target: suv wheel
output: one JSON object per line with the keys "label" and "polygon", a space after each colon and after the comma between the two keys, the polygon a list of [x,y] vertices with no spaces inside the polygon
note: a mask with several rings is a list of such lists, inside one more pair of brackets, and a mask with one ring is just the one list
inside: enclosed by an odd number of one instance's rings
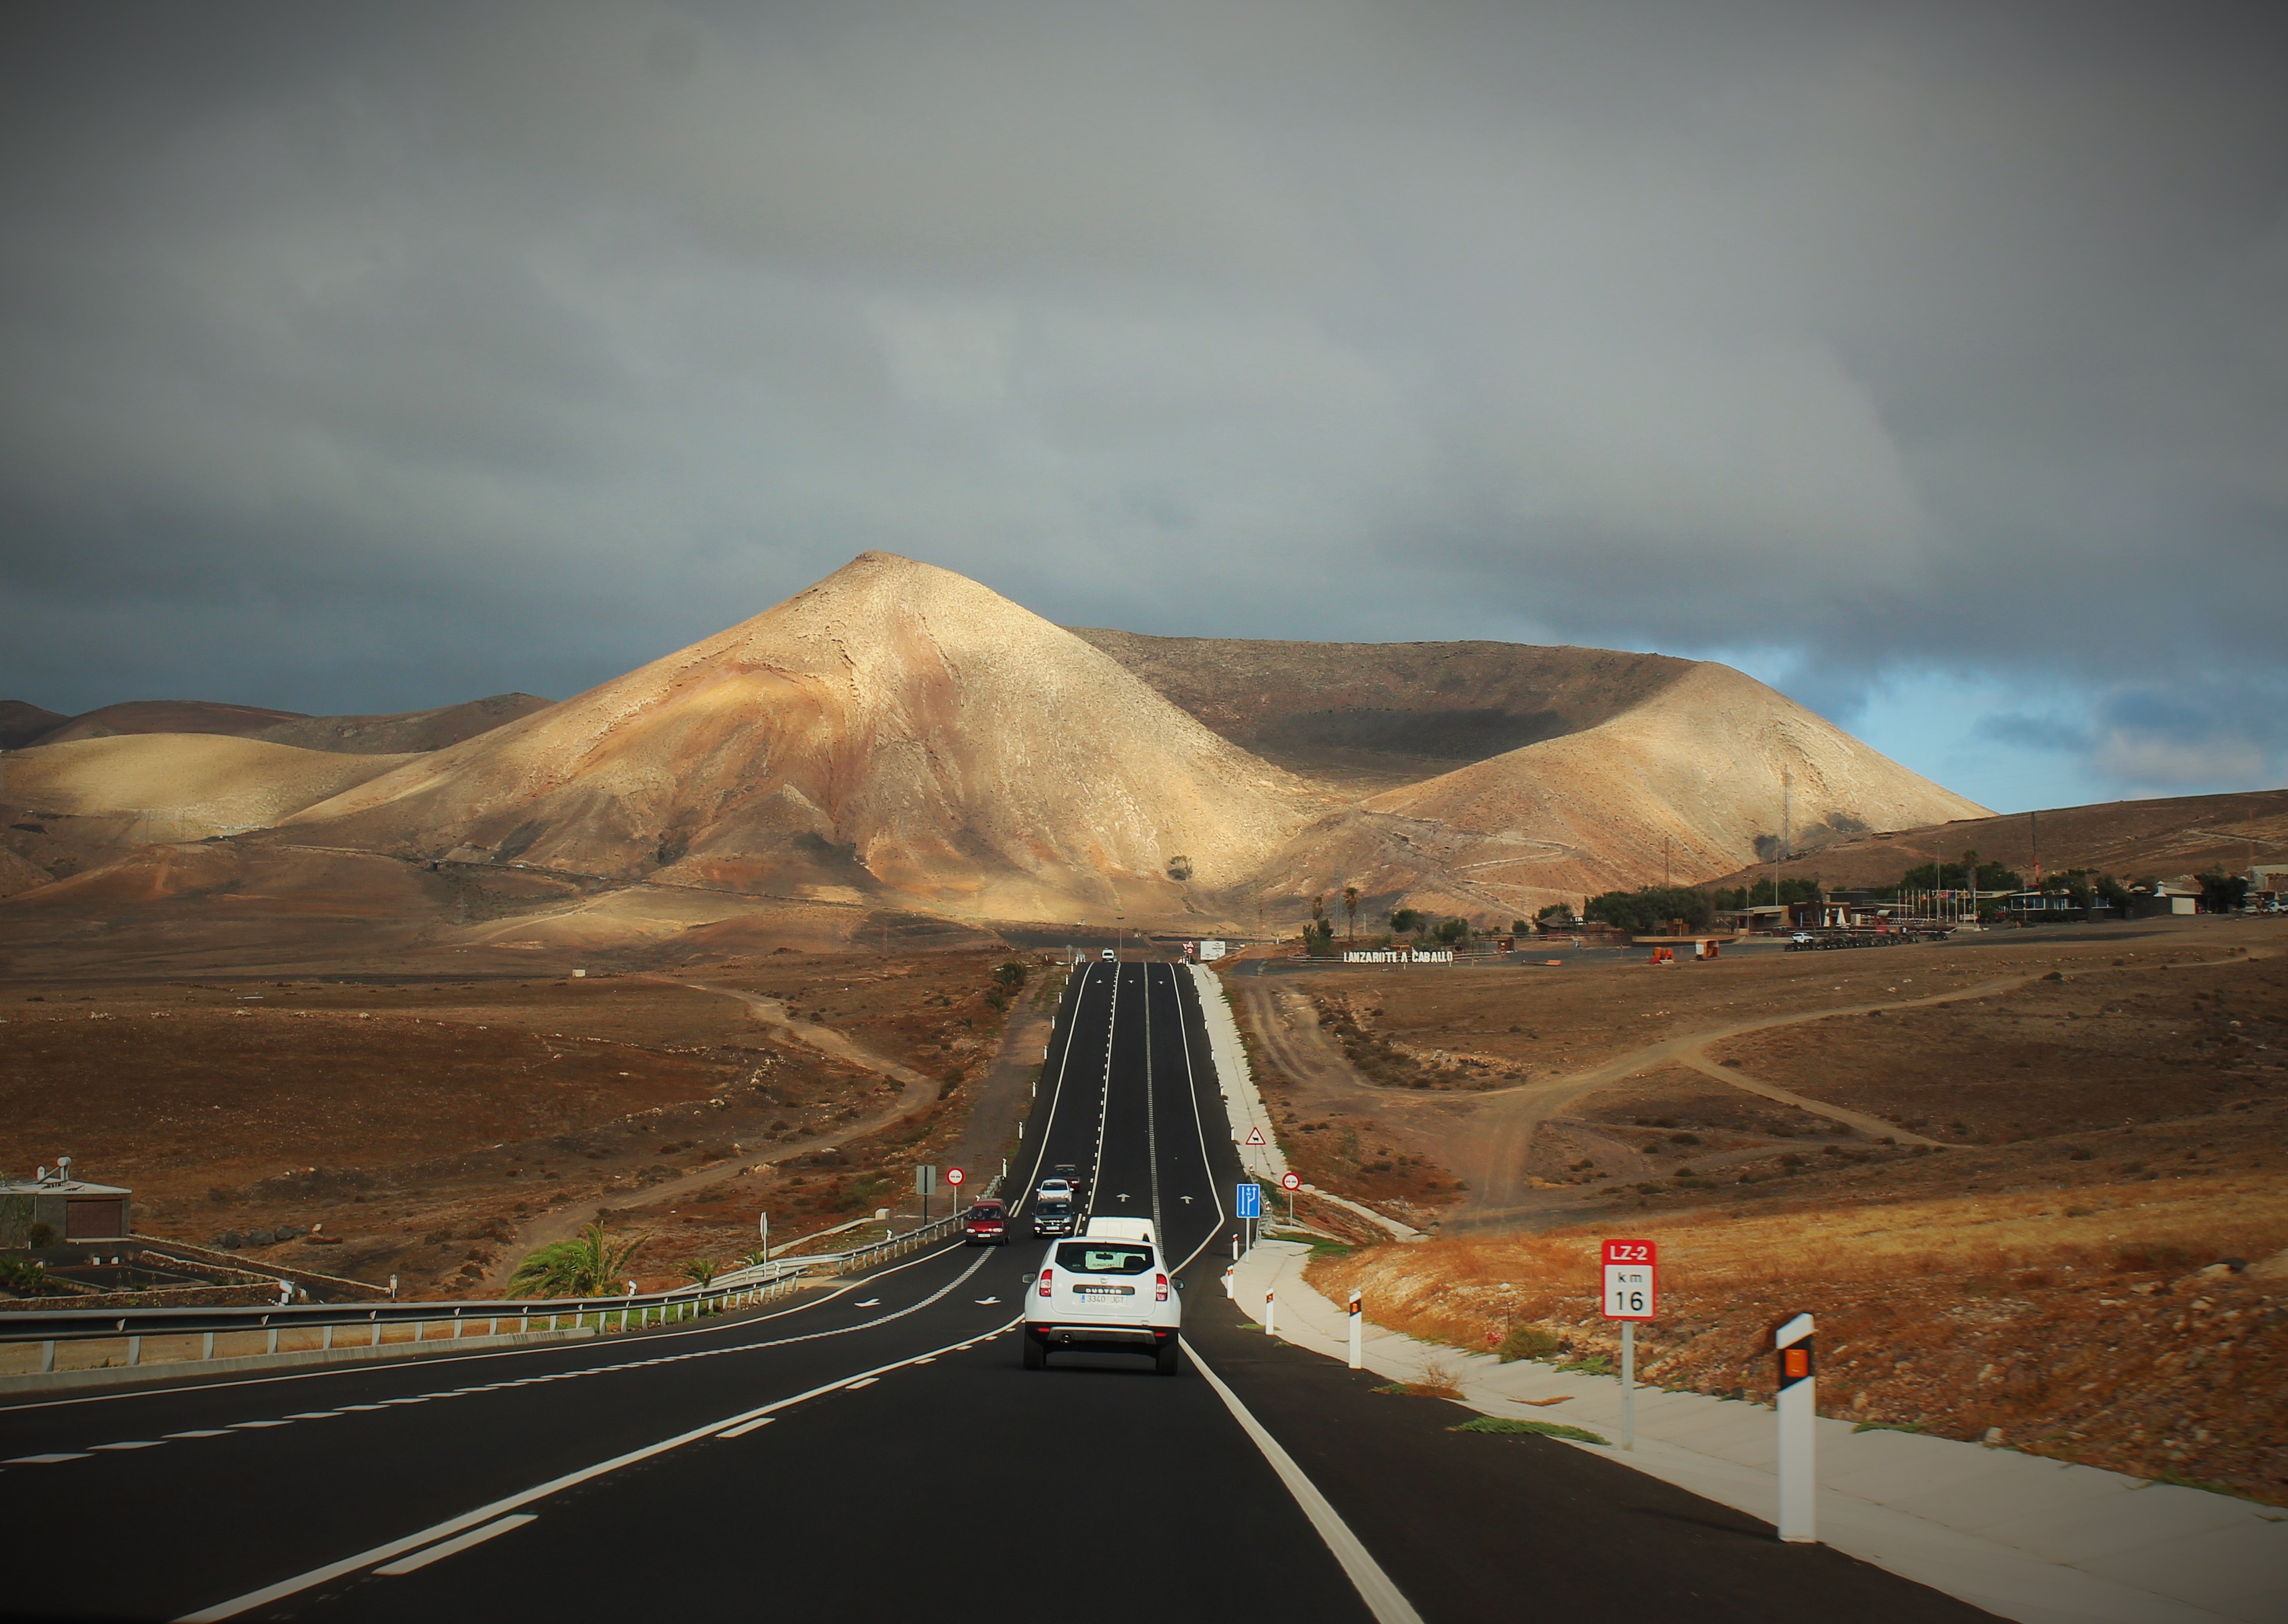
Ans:
{"label": "suv wheel", "polygon": [[1047,1349],[1042,1341],[1029,1332],[1021,1334],[1023,1351],[1023,1367],[1028,1370],[1045,1370],[1047,1366]]}
{"label": "suv wheel", "polygon": [[1155,1356],[1156,1374],[1175,1375],[1180,1373],[1180,1343],[1172,1339],[1156,1348]]}

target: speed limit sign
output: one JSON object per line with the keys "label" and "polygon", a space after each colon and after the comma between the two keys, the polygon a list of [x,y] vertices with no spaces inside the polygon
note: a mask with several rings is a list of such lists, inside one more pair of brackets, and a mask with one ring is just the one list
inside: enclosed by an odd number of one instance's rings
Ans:
{"label": "speed limit sign", "polygon": [[1649,1320],[1657,1317],[1657,1244],[1649,1240],[1607,1239],[1602,1245],[1602,1315],[1609,1319],[1631,1321]]}
{"label": "speed limit sign", "polygon": [[957,1166],[948,1167],[944,1176],[944,1181],[949,1186],[958,1187],[965,1181],[965,1174],[963,1169]]}
{"label": "speed limit sign", "polygon": [[1299,1189],[1302,1182],[1298,1174],[1290,1171],[1282,1174],[1279,1182],[1282,1189],[1291,1192]]}

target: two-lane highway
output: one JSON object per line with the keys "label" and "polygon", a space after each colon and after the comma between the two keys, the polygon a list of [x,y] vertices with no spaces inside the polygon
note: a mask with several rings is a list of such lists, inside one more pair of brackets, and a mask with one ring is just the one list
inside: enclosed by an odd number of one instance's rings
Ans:
{"label": "two-lane highway", "polygon": [[[1506,1619],[1528,1605],[1663,1605],[1699,1618],[1924,1620],[1976,1614],[1832,1552],[1780,1547],[1750,1520],[1547,1440],[1452,1435],[1450,1405],[1375,1395],[1370,1379],[1248,1333],[1219,1289],[1236,1166],[1190,980],[1174,966],[1087,964],[1069,983],[1011,1190],[1016,1241],[1006,1248],[942,1247],[788,1306],[666,1331],[550,1346],[91,1394],[0,1409],[0,1483],[23,1562],[0,1593],[0,1614],[103,1617],[592,1617],[780,1607],[871,1617],[923,1608],[956,1620],[1025,1612],[1095,1620],[1219,1618],[1271,1609],[1331,1620]],[[1170,1381],[1138,1356],[1058,1354],[1046,1372],[1024,1372],[1013,1325],[1042,1245],[1031,1238],[1031,1190],[1045,1167],[1081,1167],[1093,1213],[1153,1216],[1186,1271],[1187,1372]]]}

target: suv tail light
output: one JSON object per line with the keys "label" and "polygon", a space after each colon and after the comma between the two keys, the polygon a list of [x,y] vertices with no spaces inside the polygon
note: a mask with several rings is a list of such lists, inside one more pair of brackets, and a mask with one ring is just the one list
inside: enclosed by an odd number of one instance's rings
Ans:
{"label": "suv tail light", "polygon": [[1169,1300],[1169,1285],[1168,1277],[1164,1274],[1157,1274],[1156,1278],[1156,1300],[1164,1303]]}
{"label": "suv tail light", "polygon": [[1039,1277],[1038,1294],[1040,1297],[1046,1298],[1052,1295],[1053,1283],[1054,1272],[1053,1266],[1043,1270]]}

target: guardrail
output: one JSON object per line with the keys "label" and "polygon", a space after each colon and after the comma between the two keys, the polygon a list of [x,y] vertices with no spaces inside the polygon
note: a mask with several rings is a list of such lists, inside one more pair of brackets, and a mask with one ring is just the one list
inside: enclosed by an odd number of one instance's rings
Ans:
{"label": "guardrail", "polygon": [[[124,1366],[165,1366],[226,1357],[391,1347],[507,1334],[550,1333],[592,1325],[599,1334],[679,1323],[774,1300],[792,1291],[794,1281],[813,1274],[849,1272],[903,1254],[957,1232],[965,1214],[958,1212],[882,1241],[834,1254],[778,1259],[727,1272],[707,1284],[610,1297],[488,1300],[476,1302],[290,1305],[264,1308],[34,1310],[0,1312],[0,1349],[37,1343],[37,1365],[1,1374],[56,1374],[59,1348],[102,1341],[123,1342]],[[93,1363],[75,1363],[68,1368],[97,1368]]]}

